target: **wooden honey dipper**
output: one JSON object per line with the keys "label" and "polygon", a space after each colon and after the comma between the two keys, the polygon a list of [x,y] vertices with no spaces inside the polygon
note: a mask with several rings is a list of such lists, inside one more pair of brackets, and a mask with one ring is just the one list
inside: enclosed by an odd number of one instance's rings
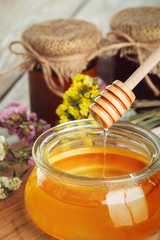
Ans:
{"label": "wooden honey dipper", "polygon": [[120,117],[122,117],[127,110],[128,110],[135,99],[135,95],[132,91],[135,87],[150,71],[160,60],[160,47],[153,52],[151,56],[150,55],[145,61],[124,83],[119,80],[114,81],[112,85],[107,86],[106,89],[101,92],[99,96],[95,99],[93,104],[89,107],[89,110],[92,116],[102,127],[107,128],[111,127],[114,123],[118,121]]}

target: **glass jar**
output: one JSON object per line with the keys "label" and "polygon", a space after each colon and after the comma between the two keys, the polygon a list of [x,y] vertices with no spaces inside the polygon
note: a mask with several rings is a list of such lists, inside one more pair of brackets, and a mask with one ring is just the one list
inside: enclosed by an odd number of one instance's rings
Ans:
{"label": "glass jar", "polygon": [[[62,98],[53,93],[48,87],[44,78],[44,76],[41,70],[35,67],[32,72],[31,70],[29,73],[29,86],[30,104],[31,110],[32,112],[36,112],[39,118],[46,120],[49,123],[53,125],[51,126],[58,124],[58,120],[59,118],[56,113],[56,109],[58,105],[62,103]],[[87,68],[81,73],[84,74],[88,75],[91,77],[97,77],[97,67],[96,65],[97,59],[94,59],[88,63]],[[70,86],[72,82],[71,78],[67,80],[65,78],[64,81],[64,91],[66,91]],[[54,82],[58,85],[59,81],[55,73],[52,70],[52,78]]]}
{"label": "glass jar", "polygon": [[160,152],[159,147],[160,141],[158,137],[151,132],[138,126],[123,122],[115,123],[109,130],[106,143],[104,140],[104,130],[93,120],[86,119],[62,124],[51,129],[41,135],[36,141],[33,147],[33,155],[36,165],[27,182],[25,192],[25,204],[32,219],[38,227],[48,234],[58,239],[67,240],[131,240],[158,239],[158,233],[160,226]]}
{"label": "glass jar", "polygon": [[[70,77],[75,76],[79,73],[87,74],[92,77],[97,77],[96,68],[96,56],[97,49],[101,44],[102,38],[102,34],[95,24],[82,20],[67,18],[63,19],[55,19],[33,24],[27,27],[22,34],[22,39],[28,47],[29,51],[32,49],[32,51],[27,68],[30,69],[29,76],[29,85],[30,95],[31,111],[36,112],[39,118],[41,118],[54,125],[56,125],[58,121],[58,117],[55,112],[58,105],[62,103],[63,99],[62,98],[63,94],[69,87],[71,83]],[[50,79],[51,69],[53,69],[52,74],[52,79]],[[57,78],[56,74],[61,75],[61,79]]]}

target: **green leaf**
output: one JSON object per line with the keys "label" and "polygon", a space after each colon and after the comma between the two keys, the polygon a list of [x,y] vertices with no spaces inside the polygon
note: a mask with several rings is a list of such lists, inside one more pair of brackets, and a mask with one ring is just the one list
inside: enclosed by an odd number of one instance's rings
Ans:
{"label": "green leaf", "polygon": [[7,148],[7,154],[12,157],[15,158],[15,155],[13,151],[9,145]]}

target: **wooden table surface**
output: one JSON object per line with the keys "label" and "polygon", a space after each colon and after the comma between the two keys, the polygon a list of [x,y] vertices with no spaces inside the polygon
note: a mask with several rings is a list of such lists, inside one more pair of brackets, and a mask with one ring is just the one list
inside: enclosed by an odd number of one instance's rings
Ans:
{"label": "wooden table surface", "polygon": [[[95,23],[102,31],[104,35],[109,31],[109,20],[114,13],[124,8],[135,6],[160,6],[160,0],[103,0],[25,0],[0,0],[0,71],[4,71],[13,66],[21,62],[21,58],[10,53],[8,49],[9,43],[16,40],[20,40],[22,31],[29,25],[38,22],[58,18],[73,18],[86,20]],[[36,227],[31,221],[25,209],[23,199],[25,182],[20,190],[12,194],[7,201],[0,201],[0,240],[18,240],[22,239],[27,240],[43,240],[52,239],[36,228]],[[24,105],[30,106],[29,98],[28,79],[27,73],[22,75],[17,70],[3,77],[0,77],[0,111],[8,103],[14,100],[19,101]],[[0,135],[3,133],[2,129],[0,129]]]}
{"label": "wooden table surface", "polygon": [[0,204],[0,240],[49,240],[53,239],[54,240],[55,239],[47,235],[39,229],[36,226],[32,221],[25,207],[24,200],[24,194],[25,184],[28,176],[26,174],[24,181],[19,190],[14,192],[8,197],[7,201],[1,201]]}

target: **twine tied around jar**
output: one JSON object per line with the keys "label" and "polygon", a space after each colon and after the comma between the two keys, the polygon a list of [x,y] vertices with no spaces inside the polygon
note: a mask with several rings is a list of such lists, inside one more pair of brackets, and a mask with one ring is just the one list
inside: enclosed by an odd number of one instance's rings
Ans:
{"label": "twine tied around jar", "polygon": [[[23,73],[28,71],[32,70],[36,63],[37,62],[41,64],[42,70],[44,74],[47,85],[51,91],[60,96],[61,96],[61,88],[62,88],[64,84],[63,80],[61,76],[57,70],[54,66],[49,60],[50,59],[45,58],[42,56],[31,47],[31,45],[26,42],[22,41],[13,41],[15,42],[11,42],[9,46],[9,50],[16,55],[26,56],[25,57],[27,58],[23,62],[5,71],[0,73],[0,76],[2,76],[11,72],[17,69],[19,69],[19,71]],[[28,51],[24,52],[16,52],[16,51],[12,49],[12,46],[16,44],[20,44],[23,45],[26,49]],[[52,74],[51,70],[53,70],[57,75],[61,84],[61,87],[58,89],[56,85],[52,79]]]}
{"label": "twine tied around jar", "polygon": [[[137,63],[138,62],[140,66],[154,50],[159,46],[160,46],[160,40],[152,41],[144,41],[146,42],[135,41],[132,37],[127,34],[123,32],[115,31],[111,31],[107,34],[106,39],[109,45],[106,48],[107,51],[110,50],[114,53],[112,54],[116,54],[118,50],[121,50],[120,55],[121,57],[125,55],[125,57],[129,59],[129,60],[136,61],[136,59],[130,54],[136,54],[137,58]],[[148,75],[146,75],[145,79],[148,85],[152,90],[155,96],[159,96],[160,95],[160,91],[159,90],[153,83]],[[151,71],[158,74],[159,66],[159,65],[158,65]]]}
{"label": "twine tied around jar", "polygon": [[[50,90],[57,95],[61,97],[63,96],[64,92],[63,88],[64,86],[64,80],[62,75],[58,69],[56,67],[53,62],[56,61],[56,62],[67,61],[73,61],[78,59],[79,60],[84,61],[84,66],[86,66],[89,60],[87,59],[90,59],[86,56],[91,54],[79,54],[67,56],[63,56],[49,57],[43,56],[36,52],[30,44],[24,41],[15,41],[10,43],[9,48],[12,54],[24,56],[26,59],[21,63],[3,72],[0,72],[0,76],[6,75],[7,74],[17,69],[21,72],[24,73],[32,70],[36,64],[40,64],[47,85]],[[16,51],[12,48],[14,44],[19,44],[23,46],[24,46],[27,51],[23,52],[18,52]],[[56,85],[52,78],[52,70],[55,72],[58,78],[60,87]]]}

